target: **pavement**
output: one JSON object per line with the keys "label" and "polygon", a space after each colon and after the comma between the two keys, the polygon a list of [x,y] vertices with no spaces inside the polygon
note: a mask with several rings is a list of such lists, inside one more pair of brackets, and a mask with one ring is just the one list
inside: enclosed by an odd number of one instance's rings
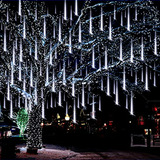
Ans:
{"label": "pavement", "polygon": [[[19,148],[21,152],[16,154],[16,159],[22,160],[92,160],[99,160],[103,159],[110,160],[160,160],[160,154],[154,154],[154,152],[149,152],[144,148],[135,148],[126,150],[124,149],[107,149],[99,150],[101,149],[96,149],[92,151],[89,148],[87,152],[87,149],[70,147],[71,148],[68,148],[63,146],[47,144],[46,143],[45,148],[43,148],[38,150],[38,154],[32,154],[26,153],[26,148],[23,144],[17,146],[17,148]],[[155,148],[158,149],[160,152],[160,148]]]}

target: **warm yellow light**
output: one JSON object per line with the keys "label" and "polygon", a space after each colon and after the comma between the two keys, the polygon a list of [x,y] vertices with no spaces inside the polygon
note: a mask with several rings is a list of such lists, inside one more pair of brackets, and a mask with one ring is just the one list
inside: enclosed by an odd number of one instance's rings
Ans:
{"label": "warm yellow light", "polygon": [[57,119],[60,119],[60,116],[58,112],[57,115]]}
{"label": "warm yellow light", "polygon": [[67,114],[66,113],[65,120],[67,121],[71,120],[70,119],[69,115]]}

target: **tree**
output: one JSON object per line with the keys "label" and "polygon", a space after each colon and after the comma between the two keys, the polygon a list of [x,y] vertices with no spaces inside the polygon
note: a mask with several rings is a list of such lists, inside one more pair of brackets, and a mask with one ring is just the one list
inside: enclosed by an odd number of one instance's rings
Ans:
{"label": "tree", "polygon": [[[101,98],[96,92],[97,88],[104,92],[109,96],[115,97],[115,104],[119,106],[119,88],[122,88],[126,103],[126,107],[132,115],[134,114],[133,99],[135,93],[141,93],[149,88],[149,83],[148,72],[153,73],[154,85],[156,87],[156,77],[159,70],[159,50],[158,45],[159,39],[157,31],[159,27],[159,14],[156,9],[150,1],[116,2],[93,3],[90,1],[85,1],[82,9],[77,12],[77,0],[75,2],[75,15],[73,18],[71,9],[70,18],[67,18],[67,9],[66,1],[64,1],[64,15],[61,13],[52,15],[48,12],[44,2],[34,1],[24,1],[18,0],[18,13],[16,7],[11,6],[9,2],[0,2],[1,10],[1,28],[2,36],[0,36],[1,45],[0,50],[0,59],[1,63],[0,72],[0,87],[4,94],[4,103],[6,99],[10,102],[10,117],[13,118],[13,100],[17,100],[20,107],[23,101],[25,109],[29,114],[28,133],[27,148],[42,148],[42,132],[40,124],[45,116],[45,106],[50,98],[49,106],[53,107],[53,97],[59,101],[55,104],[61,107],[70,105],[61,98],[67,96],[67,99],[73,103],[73,122],[76,123],[76,111],[80,109],[86,109],[86,105],[93,107],[87,107],[91,114],[91,118],[95,119],[97,97],[99,97],[99,107],[101,103]],[[105,87],[103,81],[107,81],[106,85]],[[112,94],[111,86],[114,88]],[[130,97],[130,107],[128,104]],[[97,109],[101,110],[101,106]]]}
{"label": "tree", "polygon": [[22,108],[18,111],[16,119],[16,123],[18,127],[20,130],[20,136],[22,136],[23,135],[25,130],[28,123],[29,118],[28,115],[27,111],[23,108]]}

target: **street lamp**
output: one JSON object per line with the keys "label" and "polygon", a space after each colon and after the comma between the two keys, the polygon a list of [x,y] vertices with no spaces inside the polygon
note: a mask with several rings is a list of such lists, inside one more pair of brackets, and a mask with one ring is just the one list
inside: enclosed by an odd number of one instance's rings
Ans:
{"label": "street lamp", "polygon": [[70,119],[69,115],[67,114],[66,113],[65,120],[67,121],[71,120]]}

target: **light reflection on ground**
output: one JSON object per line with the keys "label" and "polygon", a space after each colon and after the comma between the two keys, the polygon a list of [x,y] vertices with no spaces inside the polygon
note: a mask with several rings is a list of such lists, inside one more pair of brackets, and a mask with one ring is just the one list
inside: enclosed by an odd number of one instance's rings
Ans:
{"label": "light reflection on ground", "polygon": [[62,146],[63,147],[56,145],[46,145],[46,148],[43,148],[38,150],[38,154],[30,154],[26,153],[26,149],[23,145],[17,147],[22,151],[19,153],[17,153],[17,158],[32,159],[37,160],[41,159],[42,160],[51,160],[55,159],[60,160],[58,159],[75,160],[86,160],[91,159],[98,160],[96,159],[118,160],[122,159],[129,160],[137,160],[141,159],[150,160],[159,160],[160,158],[160,156],[143,152],[131,151],[116,150],[96,151],[90,152],[92,151],[87,152],[78,150],[75,151]]}

